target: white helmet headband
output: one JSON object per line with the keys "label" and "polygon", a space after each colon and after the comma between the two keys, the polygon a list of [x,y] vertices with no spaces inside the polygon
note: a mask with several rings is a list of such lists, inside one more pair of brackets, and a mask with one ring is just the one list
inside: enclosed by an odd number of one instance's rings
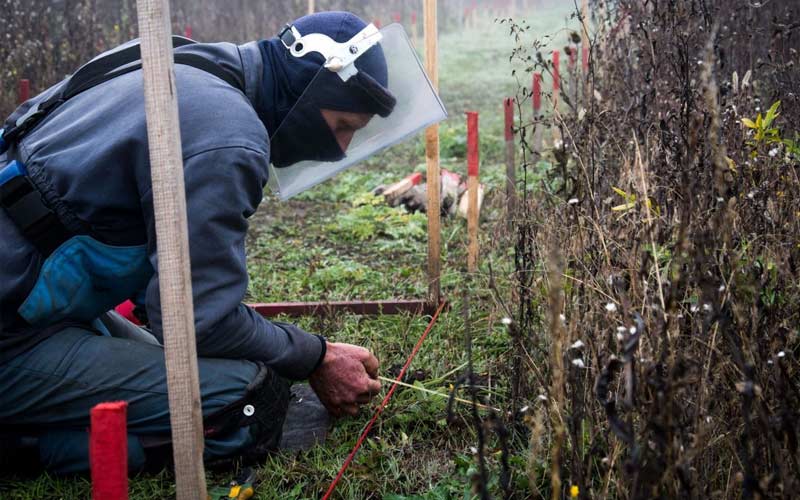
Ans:
{"label": "white helmet headband", "polygon": [[337,73],[344,82],[356,74],[358,70],[353,63],[364,53],[382,39],[381,33],[374,24],[369,24],[349,40],[343,43],[338,43],[326,35],[320,33],[300,34],[296,27],[288,25],[280,32],[279,37],[292,56],[297,57],[302,57],[312,52],[317,52],[325,58],[324,68]]}

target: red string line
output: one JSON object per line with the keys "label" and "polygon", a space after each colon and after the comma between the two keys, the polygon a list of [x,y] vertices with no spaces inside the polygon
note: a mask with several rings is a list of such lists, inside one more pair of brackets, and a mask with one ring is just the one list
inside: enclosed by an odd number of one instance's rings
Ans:
{"label": "red string line", "polygon": [[371,429],[384,409],[387,405],[398,385],[420,348],[423,342],[431,330],[446,303],[442,301],[432,318],[426,329],[419,339],[407,360],[381,403],[371,419],[365,427],[352,450],[338,472],[335,478],[322,498],[322,500],[328,500],[342,477],[366,438]]}

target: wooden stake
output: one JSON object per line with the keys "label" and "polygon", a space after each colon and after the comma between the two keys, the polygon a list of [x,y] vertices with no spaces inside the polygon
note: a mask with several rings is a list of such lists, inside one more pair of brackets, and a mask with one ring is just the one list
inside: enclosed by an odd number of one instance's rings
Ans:
{"label": "wooden stake", "polygon": [[308,15],[314,14],[315,10],[315,0],[308,0]]}
{"label": "wooden stake", "polygon": [[507,199],[508,221],[509,228],[512,227],[512,217],[514,213],[516,204],[516,187],[515,152],[515,148],[513,128],[514,116],[514,101],[511,97],[504,99],[505,127],[506,161],[506,189]]}
{"label": "wooden stake", "polygon": [[[428,297],[431,303],[439,303],[441,294],[440,285],[441,264],[440,259],[440,188],[439,143],[439,125],[435,124],[427,128],[425,133],[427,170],[428,222],[428,272],[429,288]],[[426,71],[436,91],[438,91],[438,53],[437,0],[424,0],[424,30]]]}
{"label": "wooden stake", "polygon": [[17,101],[19,105],[30,99],[30,83],[29,79],[20,79],[18,82],[18,97]]}
{"label": "wooden stake", "polygon": [[591,91],[589,87],[589,56],[590,44],[588,28],[588,14],[589,16],[588,0],[583,0],[582,5],[582,24],[581,43],[582,65],[584,83],[583,90],[583,95],[584,105],[588,108],[591,97],[590,95]]}
{"label": "wooden stake", "polygon": [[541,73],[537,72],[533,74],[532,97],[533,116],[535,121],[533,132],[533,148],[534,156],[533,161],[534,163],[538,162],[542,151],[543,133],[543,125],[537,121],[541,118],[541,81],[542,83]]}
{"label": "wooden stake", "polygon": [[555,110],[558,105],[560,86],[560,53],[558,50],[554,50],[552,56],[552,65],[553,69],[552,73],[553,83],[552,81],[553,89],[553,109]]}
{"label": "wooden stake", "polygon": [[479,215],[478,200],[478,187],[479,183],[478,172],[479,165],[478,128],[478,112],[471,111],[467,113],[467,161],[468,179],[467,183],[468,207],[468,259],[467,266],[469,274],[477,271],[478,265],[478,253],[479,249],[478,236],[478,219]]}
{"label": "wooden stake", "polygon": [[162,322],[176,482],[176,495],[179,500],[194,500],[207,498],[203,459],[203,426],[196,349],[184,179],[170,23],[169,0],[137,0],[138,20],[141,42],[142,64],[156,234]]}

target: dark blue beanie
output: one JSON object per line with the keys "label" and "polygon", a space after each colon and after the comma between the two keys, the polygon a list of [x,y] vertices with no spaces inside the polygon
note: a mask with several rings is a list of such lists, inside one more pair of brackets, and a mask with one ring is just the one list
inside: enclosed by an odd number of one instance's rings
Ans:
{"label": "dark blue beanie", "polygon": [[[256,110],[272,135],[319,71],[325,60],[320,53],[312,52],[301,58],[293,57],[280,40],[275,37],[258,42],[264,63],[263,90],[260,94],[260,102],[256,103]],[[335,110],[376,114],[387,116],[394,107],[394,98],[388,89],[388,70],[382,48],[376,44],[354,62],[359,73],[345,84],[334,72],[322,72],[319,77],[325,81],[315,81],[313,98],[323,107]],[[340,43],[347,41],[364,29],[367,25],[362,19],[348,12],[321,12],[299,18],[291,24],[302,34],[321,33]]]}

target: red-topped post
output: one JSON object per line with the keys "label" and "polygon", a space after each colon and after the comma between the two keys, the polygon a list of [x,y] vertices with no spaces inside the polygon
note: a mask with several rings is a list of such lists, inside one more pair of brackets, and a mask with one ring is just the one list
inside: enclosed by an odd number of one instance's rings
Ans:
{"label": "red-topped post", "polygon": [[20,79],[18,82],[18,89],[17,98],[18,104],[21,104],[26,101],[30,99],[30,83],[29,79]]}
{"label": "red-topped post", "polygon": [[187,24],[185,27],[184,32],[185,37],[191,39],[192,37],[192,26]]}
{"label": "red-topped post", "polygon": [[128,495],[127,414],[127,402],[115,402],[101,403],[92,408],[90,413],[91,423],[89,448],[92,484],[92,500],[128,500]]}
{"label": "red-topped post", "polygon": [[469,243],[468,244],[468,257],[467,268],[470,273],[476,272],[478,267],[478,221],[479,209],[478,205],[479,175],[479,148],[478,125],[478,113],[474,111],[466,111],[467,119],[467,169],[468,177],[467,184],[468,208],[467,212],[468,232]]}
{"label": "red-topped post", "polygon": [[532,105],[535,119],[540,115],[541,107],[541,84],[542,80],[540,71],[533,74],[532,93]]}

